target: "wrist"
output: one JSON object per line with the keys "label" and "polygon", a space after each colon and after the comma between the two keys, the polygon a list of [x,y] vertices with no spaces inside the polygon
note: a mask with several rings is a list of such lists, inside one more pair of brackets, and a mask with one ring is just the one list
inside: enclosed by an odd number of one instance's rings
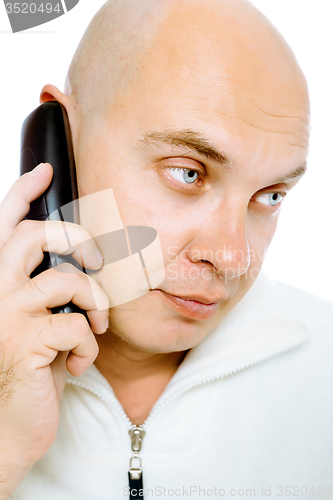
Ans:
{"label": "wrist", "polygon": [[22,466],[17,465],[16,463],[11,461],[11,458],[0,454],[0,500],[5,500],[9,499],[11,495],[24,478],[29,472],[33,465],[34,464]]}

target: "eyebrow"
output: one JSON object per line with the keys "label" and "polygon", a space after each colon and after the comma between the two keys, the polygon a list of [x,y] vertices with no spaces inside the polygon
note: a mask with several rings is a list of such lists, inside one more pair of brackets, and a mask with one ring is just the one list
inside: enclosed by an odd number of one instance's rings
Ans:
{"label": "eyebrow", "polygon": [[[176,147],[181,147],[193,151],[206,158],[221,164],[225,168],[231,168],[233,163],[230,157],[225,153],[219,150],[206,138],[199,132],[189,129],[175,131],[151,132],[143,134],[142,138],[138,140],[135,146],[141,148],[146,148],[163,145],[168,145]],[[306,161],[302,165],[282,178],[280,178],[271,184],[281,183],[303,176],[307,170]]]}
{"label": "eyebrow", "polygon": [[286,182],[293,179],[301,177],[307,172],[307,165],[305,161],[304,163],[297,168],[297,169],[290,173],[286,175],[286,176],[275,181],[274,183],[281,183]]}
{"label": "eyebrow", "polygon": [[176,147],[182,147],[194,151],[207,158],[225,165],[231,163],[231,162],[227,155],[222,152],[220,152],[201,134],[195,131],[188,129],[183,129],[185,130],[173,131],[155,132],[145,133],[141,139],[137,143],[137,147],[145,147],[158,146],[162,143]]}

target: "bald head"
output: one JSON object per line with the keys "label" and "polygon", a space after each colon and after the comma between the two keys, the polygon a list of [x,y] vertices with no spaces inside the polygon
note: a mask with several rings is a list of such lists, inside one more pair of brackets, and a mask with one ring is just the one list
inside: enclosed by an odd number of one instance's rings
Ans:
{"label": "bald head", "polygon": [[286,113],[290,105],[308,108],[307,86],[304,77],[290,48],[272,24],[251,4],[245,0],[138,0],[108,0],[94,17],[84,35],[71,63],[66,83],[66,94],[75,98],[82,112],[104,112],[106,105],[111,106],[129,95],[141,95],[142,90],[150,86],[152,91],[169,88],[170,92],[181,83],[185,92],[184,84],[200,99],[203,88],[225,92],[226,98],[225,112],[237,114],[233,99],[229,99],[230,94],[246,92],[248,97],[270,113],[270,102],[279,107],[281,114]]}
{"label": "bald head", "polygon": [[[275,231],[282,200],[304,172],[308,145],[308,99],[306,82],[290,48],[269,21],[246,0],[110,0],[95,16],[82,39],[70,67],[65,95],[51,87],[44,89],[44,99],[60,99],[67,108],[72,132],[79,194],[80,198],[112,187],[123,226],[148,226],[156,229],[161,245],[166,271],[161,290],[176,296],[191,297],[191,291],[207,293],[206,297],[222,298],[220,313],[207,322],[182,321],[155,293],[149,293],[128,306],[112,311],[112,324],[118,335],[130,344],[152,352],[167,352],[185,350],[199,342],[208,332],[245,294],[255,279]],[[91,206],[79,221],[93,234],[101,217],[96,206]],[[112,293],[112,268],[93,276],[105,291]]]}
{"label": "bald head", "polygon": [[91,21],[75,53],[68,72],[65,91],[67,95],[73,95],[82,108],[91,106],[91,105],[104,107],[106,99],[110,102],[124,90],[129,88],[133,81],[139,77],[141,71],[140,64],[140,59],[145,51],[149,48],[157,31],[158,20],[162,17],[161,12],[164,1],[145,0],[138,2],[134,0],[108,0]]}

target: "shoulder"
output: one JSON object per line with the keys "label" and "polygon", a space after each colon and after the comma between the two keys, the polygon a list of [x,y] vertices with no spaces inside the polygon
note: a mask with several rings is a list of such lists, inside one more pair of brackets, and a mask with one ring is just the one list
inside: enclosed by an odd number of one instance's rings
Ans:
{"label": "shoulder", "polygon": [[[317,323],[322,322],[326,323],[329,319],[333,321],[333,302],[330,301],[307,292],[294,286],[269,278],[273,288],[280,298],[292,312],[296,316],[298,316],[304,320],[307,320],[311,323],[314,319]],[[331,323],[332,333],[333,331],[333,326]]]}
{"label": "shoulder", "polygon": [[291,380],[300,379],[300,391],[307,390],[310,397],[317,401],[327,397],[327,390],[331,394],[333,389],[332,385],[333,367],[332,361],[333,343],[333,302],[314,295],[298,288],[267,277],[274,299],[281,307],[282,314],[288,311],[295,320],[304,325],[306,332],[306,341],[296,349],[289,352],[286,356],[291,362],[285,365],[286,375]]}
{"label": "shoulder", "polygon": [[311,337],[314,337],[316,343],[321,343],[321,340],[324,344],[333,346],[333,302],[317,296],[291,285],[266,277],[270,282],[271,287],[278,298],[296,319],[305,325]]}

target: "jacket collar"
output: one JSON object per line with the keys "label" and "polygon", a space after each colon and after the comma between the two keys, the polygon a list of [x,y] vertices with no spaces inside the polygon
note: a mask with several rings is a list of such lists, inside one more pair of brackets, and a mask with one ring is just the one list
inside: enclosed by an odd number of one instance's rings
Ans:
{"label": "jacket collar", "polygon": [[286,304],[277,288],[277,282],[269,278],[261,271],[259,276],[246,294],[241,300],[208,334],[200,343],[189,351],[168,386],[168,390],[183,383],[185,379],[196,379],[198,384],[208,380],[223,377],[249,367],[302,344],[308,337],[309,333],[305,325],[296,318]]}
{"label": "jacket collar", "polygon": [[[283,300],[275,282],[269,278],[261,271],[259,276],[250,289],[237,305],[213,328],[201,342],[189,351],[160,398],[159,403],[163,403],[168,398],[191,387],[205,383],[231,374],[257,364],[283,352],[287,351],[305,342],[308,336],[307,328],[293,314]],[[79,379],[68,374],[67,382],[77,385],[93,387],[98,387],[107,396],[114,395],[112,389],[107,381],[93,364]]]}

